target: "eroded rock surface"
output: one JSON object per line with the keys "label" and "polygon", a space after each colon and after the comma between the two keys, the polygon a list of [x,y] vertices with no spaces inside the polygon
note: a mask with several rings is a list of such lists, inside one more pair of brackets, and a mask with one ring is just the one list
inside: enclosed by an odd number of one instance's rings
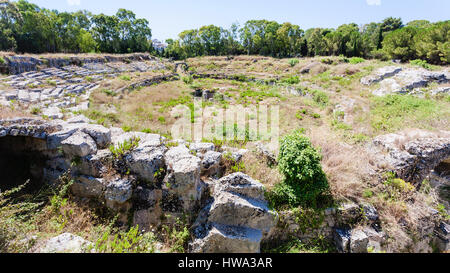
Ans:
{"label": "eroded rock surface", "polygon": [[[420,88],[428,87],[431,83],[444,84],[450,82],[450,73],[446,71],[430,71],[423,69],[403,69],[399,67],[390,66],[381,68],[372,75],[362,78],[361,83],[365,85],[372,85],[377,83],[381,86],[372,93],[377,96],[382,96],[390,94],[420,93]],[[448,92],[448,87],[443,87],[431,91],[431,95]]]}
{"label": "eroded rock surface", "polygon": [[262,185],[245,174],[239,173],[235,173],[223,178],[218,181],[212,183],[212,198],[207,206],[203,208],[194,226],[194,234],[196,238],[191,245],[192,252],[213,253],[224,253],[228,252],[235,253],[251,253],[260,251],[260,244],[264,234],[267,234],[275,225],[277,218],[277,214],[269,210],[263,195],[264,190]]}

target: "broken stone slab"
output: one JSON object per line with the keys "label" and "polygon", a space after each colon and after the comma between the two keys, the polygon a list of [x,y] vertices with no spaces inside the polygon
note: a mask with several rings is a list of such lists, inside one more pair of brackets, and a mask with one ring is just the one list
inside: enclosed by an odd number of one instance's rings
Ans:
{"label": "broken stone slab", "polygon": [[203,154],[209,151],[214,151],[215,149],[215,145],[212,143],[203,143],[197,142],[195,143],[191,143],[189,146],[189,150],[196,153],[200,153]]}
{"label": "broken stone slab", "polygon": [[260,253],[260,243],[262,238],[262,234],[260,230],[243,227],[239,227],[212,223],[209,230],[204,238],[196,239],[191,245],[191,252],[196,253]]}
{"label": "broken stone slab", "polygon": [[164,159],[164,153],[167,148],[160,146],[158,147],[150,147],[145,149],[141,149],[133,151],[125,156],[125,161],[131,172],[136,175],[143,180],[151,183],[156,182],[157,178],[155,174],[165,168]]}
{"label": "broken stone slab", "polygon": [[362,212],[365,219],[372,222],[377,222],[379,219],[378,211],[376,209],[373,205],[369,204],[362,204]]}
{"label": "broken stone slab", "polygon": [[178,195],[183,202],[183,208],[188,211],[195,207],[200,195],[199,189],[201,169],[201,160],[197,157],[191,155],[186,147],[179,145],[181,146],[171,148],[164,156],[167,167],[167,174],[164,179],[165,185],[169,187],[170,191]]}
{"label": "broken stone slab", "polygon": [[334,240],[337,250],[342,253],[348,253],[350,250],[350,240],[351,234],[349,230],[348,229],[344,229],[336,228],[334,231]]}
{"label": "broken stone slab", "polygon": [[65,233],[56,237],[50,238],[46,243],[38,252],[43,253],[79,253],[94,252],[93,248],[94,244],[78,236],[69,233]]}
{"label": "broken stone slab", "polygon": [[49,117],[51,119],[61,119],[65,116],[64,115],[58,107],[50,107],[48,108],[44,108],[42,112],[42,115]]}
{"label": "broken stone slab", "polygon": [[345,203],[340,205],[337,209],[337,217],[338,223],[342,224],[343,225],[347,225],[357,223],[362,217],[362,212],[360,207],[358,204],[349,202],[350,203]]}
{"label": "broken stone slab", "polygon": [[165,138],[159,135],[155,134],[150,134],[139,132],[131,132],[125,133],[122,129],[118,128],[111,128],[111,134],[112,144],[117,145],[126,141],[128,141],[132,139],[139,139],[139,142],[138,149],[144,149],[149,147],[153,147],[160,146],[162,145]]}
{"label": "broken stone slab", "polygon": [[222,158],[222,153],[217,152],[213,151],[207,151],[209,152],[205,153],[201,162],[202,169],[202,173],[205,173],[209,175],[214,175],[218,173]]}
{"label": "broken stone slab", "polygon": [[108,129],[100,125],[90,124],[82,124],[80,127],[81,131],[91,136],[95,141],[99,149],[107,148],[111,143],[111,130]]}
{"label": "broken stone slab", "polygon": [[261,193],[263,189],[262,185],[243,174],[239,173],[223,178],[220,182],[210,183],[213,190],[211,198],[205,207],[201,210],[193,227],[195,239],[192,246],[194,252],[208,252],[212,249],[216,249],[220,252],[229,252],[233,253],[240,252],[251,252],[255,253],[259,252],[259,246],[264,234],[268,234],[277,221],[278,215],[274,212],[269,210],[267,204]]}
{"label": "broken stone slab", "polygon": [[80,176],[76,178],[75,178],[73,183],[71,187],[71,190],[74,195],[79,197],[92,198],[102,198],[105,190],[106,188],[103,182],[103,179],[86,176]]}
{"label": "broken stone slab", "polygon": [[112,153],[108,150],[100,150],[94,155],[89,155],[85,157],[81,157],[75,166],[73,167],[76,172],[80,174],[95,177],[101,177],[107,170],[107,164],[112,162]]}
{"label": "broken stone slab", "polygon": [[389,67],[385,67],[378,69],[375,73],[375,75],[368,76],[361,79],[361,83],[365,85],[370,85],[381,81],[387,78],[392,77],[401,72],[403,68],[392,66],[387,66]]}
{"label": "broken stone slab", "polygon": [[78,131],[78,129],[76,128],[65,128],[65,129],[49,134],[47,138],[47,145],[48,149],[56,149],[61,146],[61,143],[68,138]]}
{"label": "broken stone slab", "polygon": [[67,156],[76,157],[84,157],[93,154],[97,154],[97,147],[95,142],[89,135],[79,131],[77,131],[69,137],[61,142],[61,146],[64,152]]}
{"label": "broken stone slab", "polygon": [[404,70],[397,74],[392,78],[386,79],[380,82],[380,88],[374,91],[373,94],[379,96],[395,93],[408,93],[415,89],[428,86],[431,82],[444,83],[448,82],[449,78],[445,72],[431,72],[424,69],[407,69],[409,70]]}
{"label": "broken stone slab", "polygon": [[361,230],[357,229],[351,231],[350,244],[350,253],[367,253],[367,249],[369,241],[369,240],[368,236]]}
{"label": "broken stone slab", "polygon": [[117,179],[112,181],[106,186],[105,197],[105,198],[108,204],[108,202],[114,203],[123,204],[129,200],[131,199],[132,195],[133,179],[125,178],[119,178]]}
{"label": "broken stone slab", "polygon": [[264,231],[269,231],[274,226],[274,222],[276,219],[276,214],[271,212],[268,207],[266,202],[259,200],[247,198],[227,192],[222,192],[214,197],[214,202],[210,210],[208,221],[223,224],[236,226],[247,227]]}
{"label": "broken stone slab", "polygon": [[432,132],[421,130],[413,130],[406,132],[402,132],[395,134],[390,134],[376,137],[373,142],[375,148],[372,153],[376,156],[382,153],[379,150],[387,152],[386,156],[379,160],[387,162],[391,172],[396,173],[398,177],[406,181],[414,183],[420,183],[430,175],[432,170],[444,160],[450,157],[450,132],[444,131]]}
{"label": "broken stone slab", "polygon": [[275,155],[262,143],[260,142],[256,142],[255,145],[256,151],[266,160],[267,164],[272,166],[277,164],[277,160]]}
{"label": "broken stone slab", "polygon": [[220,179],[216,185],[216,189],[213,191],[224,191],[248,197],[257,200],[265,200],[264,194],[265,190],[263,185],[259,182],[253,179],[249,176],[243,173],[237,172],[239,173],[234,173]]}
{"label": "broken stone slab", "polygon": [[429,92],[433,95],[439,95],[446,94],[450,93],[450,87],[440,87],[438,88],[437,88]]}
{"label": "broken stone slab", "polygon": [[71,124],[77,124],[90,123],[91,121],[91,120],[83,115],[80,115],[73,117],[67,120],[68,123]]}

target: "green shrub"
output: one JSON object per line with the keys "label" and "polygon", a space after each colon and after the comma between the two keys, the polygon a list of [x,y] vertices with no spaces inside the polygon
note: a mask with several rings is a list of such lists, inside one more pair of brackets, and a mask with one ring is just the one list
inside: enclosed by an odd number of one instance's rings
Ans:
{"label": "green shrub", "polygon": [[36,115],[41,114],[39,113],[43,113],[42,112],[41,108],[37,107],[33,107],[31,111],[31,114]]}
{"label": "green shrub", "polygon": [[107,96],[111,96],[113,97],[117,95],[117,94],[116,92],[109,89],[104,89],[101,91],[107,95]]}
{"label": "green shrub", "polygon": [[329,101],[329,97],[325,92],[317,90],[313,90],[312,92],[311,90],[312,97],[313,95],[313,100],[318,104],[322,106],[324,106],[328,105]]}
{"label": "green shrub", "polygon": [[186,76],[182,77],[183,82],[186,84],[192,84],[193,82],[193,77],[191,76]]}
{"label": "green shrub", "polygon": [[352,64],[357,64],[365,62],[365,59],[358,57],[352,57],[351,59],[350,57],[349,63]]}
{"label": "green shrub", "polygon": [[288,60],[290,61],[288,62],[291,67],[295,67],[299,62],[299,60],[297,59],[290,59],[292,60]]}
{"label": "green shrub", "polygon": [[119,77],[120,79],[126,81],[130,81],[131,79],[132,78],[128,75],[123,75]]}
{"label": "green shrub", "polygon": [[299,76],[290,76],[292,77],[285,78],[281,80],[282,83],[293,84],[298,84],[300,81]]}
{"label": "green shrub", "polygon": [[288,205],[294,207],[299,205],[316,206],[317,198],[329,188],[328,182],[326,176],[321,167],[321,155],[312,145],[309,139],[303,135],[302,130],[296,130],[291,134],[284,137],[281,141],[278,162],[279,171],[284,175],[285,179],[282,183],[276,185],[273,190],[269,194],[269,199],[273,207],[279,207],[284,205]]}
{"label": "green shrub", "polygon": [[2,65],[6,63],[6,62],[3,57],[0,56],[0,64],[2,64]]}
{"label": "green shrub", "polygon": [[426,62],[428,61],[417,59],[415,60],[411,60],[410,63],[412,65],[418,66],[422,67],[426,69],[431,69],[432,67],[431,65]]}
{"label": "green shrub", "polygon": [[132,130],[133,129],[129,126],[128,125],[124,125],[122,128],[123,131],[126,132],[131,132]]}

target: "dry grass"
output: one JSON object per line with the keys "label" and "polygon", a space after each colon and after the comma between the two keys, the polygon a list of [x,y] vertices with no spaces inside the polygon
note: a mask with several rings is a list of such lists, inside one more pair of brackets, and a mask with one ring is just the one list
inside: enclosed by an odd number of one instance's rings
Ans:
{"label": "dry grass", "polygon": [[8,119],[20,117],[31,117],[33,116],[29,113],[23,110],[19,109],[15,107],[13,108],[5,106],[0,106],[0,119]]}
{"label": "dry grass", "polygon": [[337,200],[347,200],[358,201],[362,196],[363,191],[365,187],[365,181],[369,178],[368,174],[371,167],[369,156],[365,150],[361,147],[353,146],[340,142],[333,134],[323,127],[308,131],[307,134],[315,147],[320,147],[322,156],[322,165],[324,170],[327,175],[333,196]]}
{"label": "dry grass", "polygon": [[242,161],[245,165],[245,173],[251,177],[255,179],[260,181],[267,189],[271,189],[274,185],[281,182],[283,178],[279,172],[276,166],[272,167],[269,167],[266,160],[254,152],[249,152],[244,155]]}
{"label": "dry grass", "polygon": [[[92,104],[89,111],[97,111],[104,114],[108,114],[114,117],[109,125],[119,127],[126,126],[132,130],[139,131],[146,129],[150,129],[154,132],[160,132],[166,134],[170,132],[171,126],[177,119],[171,115],[172,105],[177,104],[178,98],[183,97],[190,96],[189,92],[191,92],[187,86],[181,81],[169,82],[143,88],[143,89],[133,91],[128,94],[112,96],[105,93],[103,88],[97,89],[91,96],[91,100]],[[103,85],[107,87],[110,85]]]}

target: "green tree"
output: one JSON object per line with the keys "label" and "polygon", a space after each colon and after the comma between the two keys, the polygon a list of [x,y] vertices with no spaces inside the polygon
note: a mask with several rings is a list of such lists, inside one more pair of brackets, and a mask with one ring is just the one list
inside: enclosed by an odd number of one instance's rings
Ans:
{"label": "green tree", "polygon": [[19,29],[23,22],[21,15],[18,8],[14,2],[10,2],[7,0],[0,0],[0,50],[16,50],[17,48],[16,36]]}
{"label": "green tree", "polygon": [[412,27],[405,27],[400,29],[399,29],[389,33],[383,41],[383,50],[390,58],[395,59],[399,59],[403,61],[411,60],[416,59],[416,54],[414,42],[414,37],[417,32],[417,29]]}
{"label": "green tree", "polygon": [[427,28],[420,29],[414,38],[414,42],[417,56],[422,59],[427,60],[427,62],[437,64],[446,64],[450,63],[450,21],[447,21],[434,24]]}

